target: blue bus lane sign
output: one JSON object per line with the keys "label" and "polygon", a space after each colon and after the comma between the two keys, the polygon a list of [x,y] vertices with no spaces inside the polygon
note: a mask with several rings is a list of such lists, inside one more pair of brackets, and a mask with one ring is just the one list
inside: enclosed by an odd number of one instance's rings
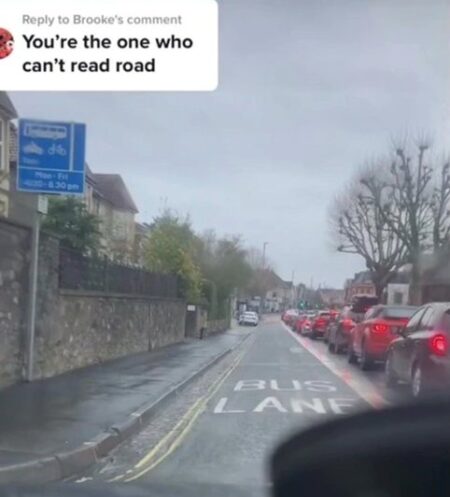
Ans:
{"label": "blue bus lane sign", "polygon": [[19,119],[18,159],[17,190],[25,192],[46,194],[79,195],[84,194],[85,174],[85,156],[86,128],[84,124],[68,122],[54,122],[26,119]]}

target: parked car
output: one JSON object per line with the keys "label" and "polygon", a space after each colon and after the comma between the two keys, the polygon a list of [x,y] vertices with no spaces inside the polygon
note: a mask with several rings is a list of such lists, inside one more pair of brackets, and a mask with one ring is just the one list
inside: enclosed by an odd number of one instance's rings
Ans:
{"label": "parked car", "polygon": [[449,353],[450,333],[450,302],[424,304],[413,315],[405,327],[398,330],[398,338],[392,341],[388,349],[385,368],[386,382],[389,386],[394,386],[400,381],[408,384],[414,397],[418,398],[443,388],[449,393],[450,381],[450,357]]}
{"label": "parked car", "polygon": [[353,318],[353,314],[350,306],[346,306],[331,324],[328,334],[328,350],[333,353],[339,353],[346,349],[348,343],[351,330],[356,324]]}
{"label": "parked car", "polygon": [[378,297],[367,295],[355,295],[352,299],[350,306],[351,317],[354,322],[359,322],[363,320],[364,316],[368,310],[379,303]]}
{"label": "parked car", "polygon": [[257,326],[259,322],[259,319],[257,313],[252,311],[245,311],[241,316],[239,320],[239,324],[242,325],[248,325]]}
{"label": "parked car", "polygon": [[298,315],[298,311],[295,309],[289,309],[285,311],[284,311],[282,315],[282,318],[283,322],[289,326],[291,325],[291,321],[293,321]]}
{"label": "parked car", "polygon": [[324,334],[329,321],[330,315],[330,311],[319,311],[312,321],[311,326],[310,338],[315,339],[319,337],[323,337]]}
{"label": "parked car", "polygon": [[309,336],[310,333],[312,328],[312,323],[317,314],[317,311],[315,311],[309,310],[311,311],[306,311],[305,316],[305,318],[302,323],[300,327],[300,334],[303,335]]}
{"label": "parked car", "polygon": [[408,321],[417,309],[417,307],[411,306],[400,306],[376,305],[367,311],[362,322],[356,324],[352,329],[350,333],[348,348],[348,359],[349,363],[355,363],[359,360],[360,365],[363,370],[367,370],[373,365],[375,361],[385,361],[387,350],[391,342],[398,337],[397,333],[398,329],[404,327]]}
{"label": "parked car", "polygon": [[338,318],[340,314],[340,311],[334,310],[330,310],[330,315],[323,335],[323,339],[325,343],[328,343],[329,339],[329,335],[331,327],[335,322]]}
{"label": "parked car", "polygon": [[293,330],[299,333],[301,332],[301,328],[303,324],[307,318],[307,315],[304,313],[300,313],[296,318],[294,322]]}
{"label": "parked car", "polygon": [[366,312],[373,306],[378,304],[378,298],[370,295],[357,295],[353,297],[350,305],[345,307],[337,320],[330,328],[328,335],[328,347],[329,351],[339,353],[347,350],[351,331],[355,325],[363,320]]}

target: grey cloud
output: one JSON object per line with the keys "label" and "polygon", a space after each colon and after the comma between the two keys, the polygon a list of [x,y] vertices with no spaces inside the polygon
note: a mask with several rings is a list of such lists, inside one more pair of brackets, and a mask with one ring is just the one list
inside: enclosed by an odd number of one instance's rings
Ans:
{"label": "grey cloud", "polygon": [[387,0],[251,1],[232,0],[220,2],[221,24],[220,86],[216,93],[132,94],[128,93],[12,94],[22,116],[80,120],[89,124],[88,159],[95,171],[121,173],[129,185],[144,218],[151,218],[165,202],[182,212],[190,211],[196,229],[214,228],[220,233],[242,233],[249,244],[260,246],[269,240],[268,253],[282,276],[287,279],[295,269],[296,280],[322,282],[339,285],[353,272],[364,267],[360,259],[347,255],[335,254],[329,249],[326,213],[329,202],[365,157],[385,152],[391,136],[406,130],[429,130],[435,134],[437,147],[447,147],[450,134],[449,107],[449,52],[448,37],[449,1]]}

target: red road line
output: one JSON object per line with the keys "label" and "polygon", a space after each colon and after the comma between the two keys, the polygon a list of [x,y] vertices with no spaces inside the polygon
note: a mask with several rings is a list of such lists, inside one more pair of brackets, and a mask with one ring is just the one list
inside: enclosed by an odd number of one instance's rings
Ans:
{"label": "red road line", "polygon": [[373,407],[379,409],[388,406],[389,402],[378,392],[371,382],[355,376],[350,369],[338,366],[332,361],[328,355],[315,349],[310,342],[303,337],[293,333],[283,322],[282,325],[288,333],[306,350],[315,357],[335,375],[345,383],[361,397]]}

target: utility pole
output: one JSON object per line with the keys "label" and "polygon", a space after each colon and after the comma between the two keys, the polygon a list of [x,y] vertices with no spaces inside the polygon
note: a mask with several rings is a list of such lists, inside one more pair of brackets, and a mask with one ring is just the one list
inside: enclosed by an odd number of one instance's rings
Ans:
{"label": "utility pole", "polygon": [[[264,242],[263,245],[262,265],[263,273],[263,281],[265,281],[266,258],[266,247],[268,244],[268,242]],[[265,295],[264,293],[261,297],[261,312],[263,313],[265,310]],[[265,283],[263,286],[265,292]]]}
{"label": "utility pole", "polygon": [[29,285],[28,308],[27,324],[26,347],[26,363],[25,380],[31,382],[34,378],[34,359],[35,337],[36,311],[37,300],[38,282],[39,252],[40,229],[42,214],[46,214],[48,208],[47,197],[40,195],[38,198],[37,210],[33,213],[34,219],[32,233],[31,256],[29,274]]}
{"label": "utility pole", "polygon": [[295,305],[295,287],[294,282],[295,274],[295,270],[292,270],[292,307],[296,306]]}
{"label": "utility pole", "polygon": [[264,242],[263,245],[263,251],[262,266],[264,270],[266,266],[266,247],[268,244],[268,242]]}

